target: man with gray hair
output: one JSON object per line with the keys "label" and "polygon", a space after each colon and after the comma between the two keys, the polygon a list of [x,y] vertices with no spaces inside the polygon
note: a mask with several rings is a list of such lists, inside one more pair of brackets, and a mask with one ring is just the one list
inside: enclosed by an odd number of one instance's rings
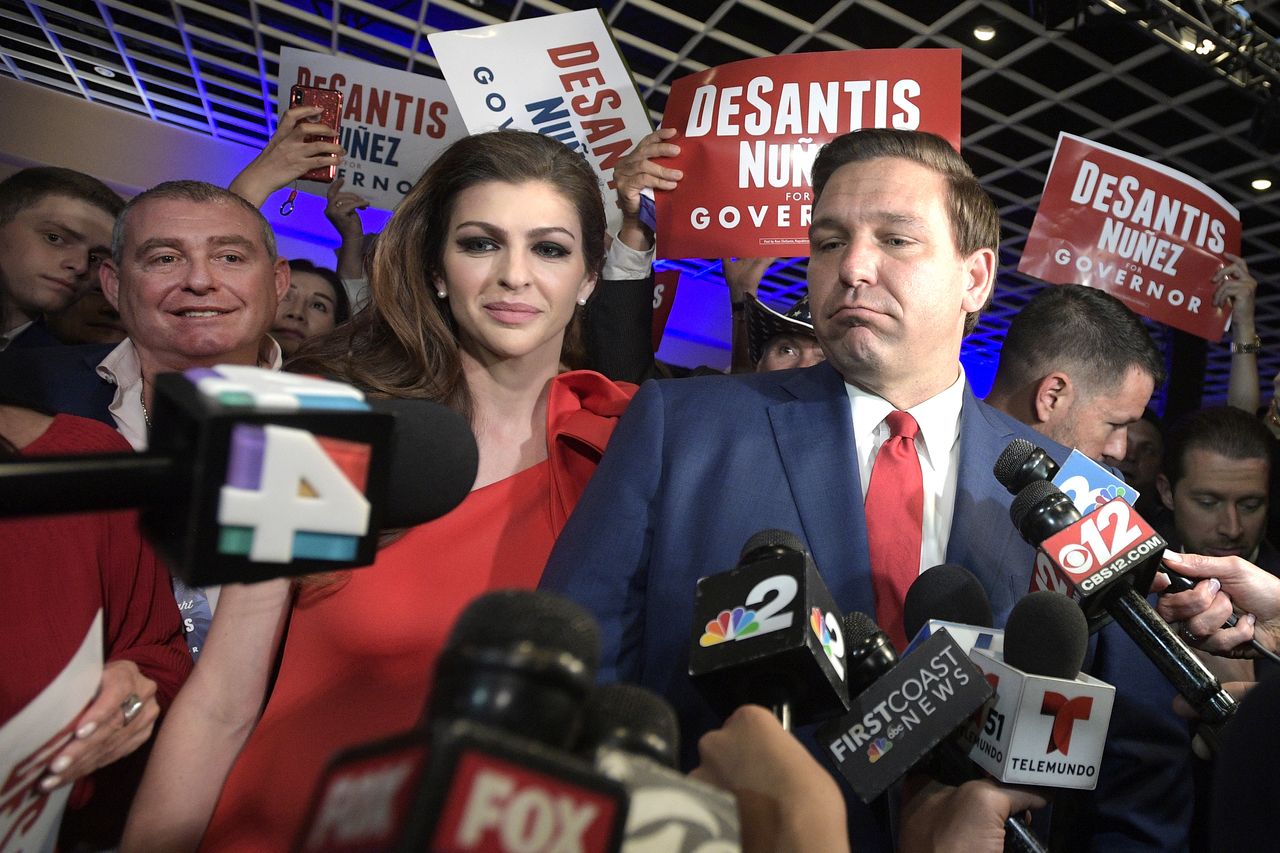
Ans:
{"label": "man with gray hair", "polygon": [[[98,270],[104,296],[118,311],[128,336],[116,346],[67,346],[9,350],[0,354],[0,394],[10,401],[34,408],[95,418],[116,427],[136,450],[146,450],[155,378],[159,374],[218,364],[258,365],[278,370],[283,359],[279,345],[267,334],[290,280],[288,263],[278,256],[271,226],[254,206],[227,190],[199,181],[165,181],[133,198],[115,219],[111,257]],[[193,657],[198,657],[216,600],[216,591],[189,588],[174,578],[174,590]]]}
{"label": "man with gray hair", "polygon": [[115,347],[92,346],[6,352],[0,362],[0,388],[10,399],[37,408],[95,418],[115,426],[136,449],[145,449],[156,375],[222,363],[280,367],[281,351],[268,334],[279,301],[289,286],[288,264],[278,256],[271,226],[256,208],[227,190],[199,181],[174,181],[161,184],[131,199],[116,220],[110,261],[103,261],[99,274],[104,295],[119,312],[128,337]]}

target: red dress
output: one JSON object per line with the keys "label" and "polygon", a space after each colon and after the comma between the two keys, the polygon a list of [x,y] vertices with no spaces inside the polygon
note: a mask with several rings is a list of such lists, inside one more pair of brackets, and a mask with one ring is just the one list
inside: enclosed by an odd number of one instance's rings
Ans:
{"label": "red dress", "polygon": [[[99,608],[103,610],[103,662],[130,660],[156,684],[158,704],[166,710],[192,667],[166,569],[139,533],[136,511],[115,511],[0,519],[0,724],[10,719],[38,695],[74,656]],[[79,781],[72,792],[61,835],[64,846],[81,839],[106,847],[116,842],[148,753],[145,747]],[[133,452],[119,433],[96,421],[59,413],[44,434],[24,449],[23,456]]]}
{"label": "red dress", "polygon": [[204,850],[285,850],[293,844],[324,765],[336,751],[411,729],[419,721],[430,690],[436,657],[459,611],[477,595],[496,588],[536,587],[555,539],[591,475],[617,420],[636,387],[616,384],[597,374],[581,371],[561,375],[553,380],[548,403],[548,459],[508,478],[473,491],[461,505],[442,519],[411,529],[404,537],[380,551],[374,565],[353,571],[336,588],[304,591],[293,610],[280,671],[264,714],[231,771],[203,842]]}

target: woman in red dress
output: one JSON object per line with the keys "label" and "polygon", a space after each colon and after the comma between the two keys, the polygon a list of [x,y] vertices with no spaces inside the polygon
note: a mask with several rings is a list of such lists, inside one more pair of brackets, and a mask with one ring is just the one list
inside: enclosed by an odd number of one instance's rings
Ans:
{"label": "woman in red dress", "polygon": [[[456,142],[427,170],[380,235],[371,270],[372,305],[339,330],[305,345],[293,367],[346,380],[375,396],[432,399],[468,415],[479,446],[479,470],[471,495],[448,516],[410,530],[381,550],[374,564],[325,584],[278,581],[224,589],[200,663],[169,714],[130,818],[124,849],[189,849],[201,842],[209,850],[287,849],[297,835],[323,766],[338,750],[412,728],[422,715],[438,653],[457,612],[477,594],[495,588],[536,586],[552,544],[582,490],[634,388],[586,371],[562,372],[562,359],[575,316],[596,285],[604,258],[605,216],[596,176],[582,158],[558,142],[527,131],[497,131]],[[268,682],[285,625],[289,626],[277,675],[268,697]]]}

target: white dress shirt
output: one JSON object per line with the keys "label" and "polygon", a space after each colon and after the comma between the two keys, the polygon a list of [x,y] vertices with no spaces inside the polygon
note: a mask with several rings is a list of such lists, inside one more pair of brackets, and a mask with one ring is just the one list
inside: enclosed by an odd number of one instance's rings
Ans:
{"label": "white dress shirt", "polygon": [[615,237],[608,248],[602,271],[602,279],[620,281],[643,279],[648,276],[656,256],[656,246],[646,251],[641,251],[631,248]]}
{"label": "white dress shirt", "polygon": [[[914,442],[920,462],[923,492],[923,523],[920,571],[945,562],[957,489],[960,437],[959,420],[964,394],[964,375],[961,369],[957,378],[948,388],[931,398],[907,410],[914,418],[921,429]],[[865,501],[876,454],[891,432],[885,418],[895,409],[888,401],[846,382],[846,389],[850,400],[853,429],[859,467],[861,493]]]}
{"label": "white dress shirt", "polygon": [[[126,337],[99,364],[96,369],[99,376],[117,387],[109,410],[122,436],[139,452],[147,450],[147,426],[142,400],[143,383],[139,359],[131,338]],[[258,365],[274,370],[280,370],[283,359],[281,349],[275,340],[266,334],[259,349]]]}
{"label": "white dress shirt", "polygon": [[[126,337],[97,365],[97,374],[118,387],[109,408],[118,430],[137,452],[147,450],[147,427],[142,398],[143,381],[137,351],[130,338]],[[198,601],[191,601],[192,597],[207,598],[211,617],[216,608],[221,586],[208,586],[192,590],[184,585],[179,588],[179,607],[199,607]],[[258,354],[258,365],[280,371],[283,362],[282,352],[277,342],[268,335],[264,335]],[[203,646],[203,636],[195,641],[199,646]]]}

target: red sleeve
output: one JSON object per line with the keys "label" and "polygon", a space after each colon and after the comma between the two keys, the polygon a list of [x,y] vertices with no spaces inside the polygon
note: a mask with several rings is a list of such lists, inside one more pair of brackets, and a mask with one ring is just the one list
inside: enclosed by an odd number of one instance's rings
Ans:
{"label": "red sleeve", "polygon": [[137,664],[141,672],[156,683],[158,703],[165,711],[188,675],[192,665],[167,569],[139,531],[137,513],[132,511],[102,513],[104,528],[104,546],[101,552],[101,571],[105,624],[104,652],[106,661],[129,660]]}
{"label": "red sleeve", "polygon": [[[134,661],[145,676],[156,682],[157,698],[163,716],[192,667],[167,571],[139,531],[137,513],[131,510],[95,514],[94,520],[101,526],[98,552],[104,619],[104,663],[121,660]],[[59,836],[59,846],[66,850],[86,844],[95,849],[117,846],[125,820],[149,756],[154,737],[133,753],[79,780],[73,788]]]}

